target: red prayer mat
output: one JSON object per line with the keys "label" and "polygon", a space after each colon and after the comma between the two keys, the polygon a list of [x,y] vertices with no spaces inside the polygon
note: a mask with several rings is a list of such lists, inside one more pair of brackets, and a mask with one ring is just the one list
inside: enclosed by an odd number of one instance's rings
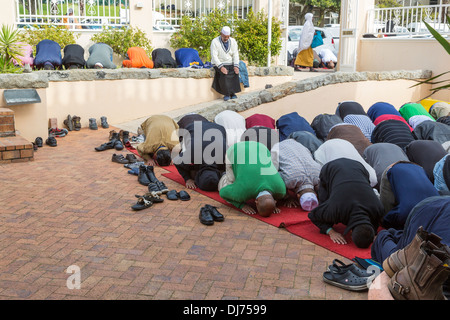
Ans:
{"label": "red prayer mat", "polygon": [[[356,256],[365,259],[371,258],[370,247],[366,249],[361,249],[355,246],[351,239],[350,233],[345,236],[347,244],[343,245],[333,243],[329,236],[320,233],[318,228],[308,219],[308,212],[304,211],[300,208],[289,208],[281,206],[281,212],[278,214],[273,214],[268,217],[263,217],[258,214],[247,215],[279,228],[284,228],[289,232],[302,238],[351,260]],[[161,167],[170,173],[162,173],[163,176],[185,186],[184,180],[178,172],[175,166]],[[195,191],[245,214],[247,214],[230,204],[221,198],[218,191],[213,192],[203,191],[198,188],[192,191]],[[344,225],[340,224],[333,227],[335,230],[342,233],[346,229]]]}

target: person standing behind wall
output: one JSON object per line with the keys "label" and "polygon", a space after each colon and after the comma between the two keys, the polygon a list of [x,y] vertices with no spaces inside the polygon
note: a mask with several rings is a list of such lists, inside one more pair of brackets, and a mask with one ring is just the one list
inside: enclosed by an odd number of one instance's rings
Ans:
{"label": "person standing behind wall", "polygon": [[295,66],[295,70],[299,70],[301,68],[308,68],[313,69],[314,54],[313,50],[311,46],[315,33],[315,29],[312,21],[313,17],[313,13],[308,13],[304,16],[306,21],[303,27],[299,42],[298,53],[295,60],[294,64]]}
{"label": "person standing behind wall", "polygon": [[211,62],[215,70],[215,75],[213,81],[212,88],[224,95],[224,101],[237,98],[236,93],[241,91],[239,76],[239,54],[237,42],[234,38],[230,37],[231,31],[228,26],[223,26],[220,36],[213,39],[210,46],[211,56]]}

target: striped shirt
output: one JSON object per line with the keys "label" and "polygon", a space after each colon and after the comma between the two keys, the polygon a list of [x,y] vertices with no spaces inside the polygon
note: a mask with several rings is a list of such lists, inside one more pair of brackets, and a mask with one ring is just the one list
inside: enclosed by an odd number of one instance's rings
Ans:
{"label": "striped shirt", "polygon": [[372,143],[385,142],[392,143],[397,145],[403,149],[411,142],[415,140],[407,124],[403,122],[396,120],[385,120],[378,124],[373,131],[371,141]]}
{"label": "striped shirt", "polygon": [[297,193],[305,189],[314,189],[319,183],[319,178],[321,167],[313,158],[311,152],[301,144],[293,139],[286,139],[274,146],[271,151],[272,161],[275,166],[278,170],[288,190],[291,190]]}
{"label": "striped shirt", "polygon": [[371,136],[375,126],[370,118],[366,115],[355,114],[351,114],[344,117],[344,123],[352,124],[360,128],[366,138],[370,141],[371,141]]}

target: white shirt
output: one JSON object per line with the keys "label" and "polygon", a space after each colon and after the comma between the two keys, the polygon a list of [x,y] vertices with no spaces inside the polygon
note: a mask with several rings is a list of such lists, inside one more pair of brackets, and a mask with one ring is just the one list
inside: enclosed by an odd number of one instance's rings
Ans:
{"label": "white shirt", "polygon": [[227,150],[231,146],[240,141],[242,135],[246,129],[246,125],[245,118],[241,115],[234,111],[230,110],[225,110],[216,115],[214,122],[224,127],[227,135],[226,139],[227,143]]}
{"label": "white shirt", "polygon": [[239,67],[239,56],[238,47],[237,43],[235,39],[230,37],[228,40],[229,45],[226,50],[220,35],[212,40],[210,48],[211,54],[211,61],[212,65],[218,67],[219,69],[224,65],[234,65],[235,67]]}
{"label": "white shirt", "polygon": [[319,53],[319,57],[321,58],[322,62],[327,63],[331,61],[337,63],[337,58],[330,49],[324,48],[322,49],[321,49]]}

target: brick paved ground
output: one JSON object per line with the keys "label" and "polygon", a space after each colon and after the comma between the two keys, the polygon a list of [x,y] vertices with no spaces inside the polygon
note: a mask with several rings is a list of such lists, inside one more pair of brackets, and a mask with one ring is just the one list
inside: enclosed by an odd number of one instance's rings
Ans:
{"label": "brick paved ground", "polygon": [[[189,191],[192,198],[189,202],[165,201],[143,211],[135,212],[129,207],[136,202],[134,195],[144,193],[147,188],[137,183],[137,177],[129,174],[123,165],[111,162],[112,150],[97,153],[93,148],[107,141],[110,129],[91,130],[86,128],[58,139],[58,146],[54,148],[45,145],[35,153],[35,160],[30,162],[0,165],[0,299],[218,299],[256,299],[260,300],[325,299],[366,300],[367,292],[355,293],[325,284],[322,280],[322,274],[333,259],[338,258],[348,263],[346,259],[287,232],[240,213],[193,191]],[[208,227],[199,222],[198,215],[200,208],[206,203],[215,204],[225,216],[225,221]],[[65,271],[74,264],[81,269],[81,288],[71,290],[65,285],[70,274]],[[160,175],[166,171],[158,167],[155,174],[171,189],[182,190],[182,186]]]}

